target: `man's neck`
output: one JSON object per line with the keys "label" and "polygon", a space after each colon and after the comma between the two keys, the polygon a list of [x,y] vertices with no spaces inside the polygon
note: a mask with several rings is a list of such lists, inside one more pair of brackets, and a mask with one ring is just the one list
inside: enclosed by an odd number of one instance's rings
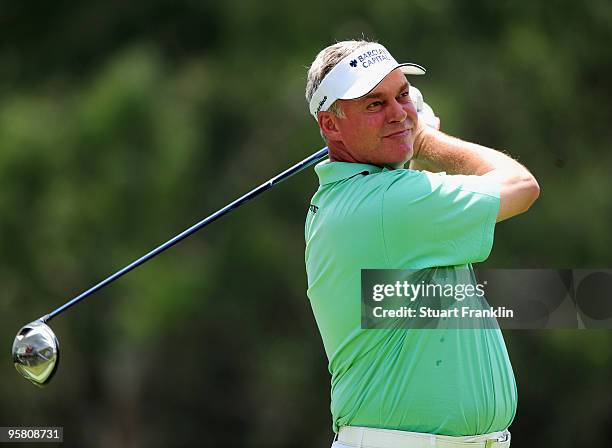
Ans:
{"label": "man's neck", "polygon": [[403,166],[389,166],[376,164],[366,160],[362,160],[355,157],[347,150],[343,147],[338,147],[332,144],[328,144],[329,152],[329,158],[331,162],[338,162],[359,163],[377,166],[391,170],[403,168]]}
{"label": "man's neck", "polygon": [[328,142],[329,153],[329,157],[330,161],[335,162],[363,163],[368,163],[358,159],[342,144],[338,144],[337,142]]}

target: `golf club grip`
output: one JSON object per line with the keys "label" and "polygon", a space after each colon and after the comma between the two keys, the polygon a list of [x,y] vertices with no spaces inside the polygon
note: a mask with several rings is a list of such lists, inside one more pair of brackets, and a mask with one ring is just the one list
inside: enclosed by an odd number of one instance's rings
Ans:
{"label": "golf club grip", "polygon": [[174,245],[224,215],[277,184],[302,171],[323,158],[328,154],[328,148],[325,147],[289,168],[276,176],[245,194],[239,198],[190,227],[113,274],[67,302],[55,310],[39,319],[43,322],[48,321],[100,289]]}

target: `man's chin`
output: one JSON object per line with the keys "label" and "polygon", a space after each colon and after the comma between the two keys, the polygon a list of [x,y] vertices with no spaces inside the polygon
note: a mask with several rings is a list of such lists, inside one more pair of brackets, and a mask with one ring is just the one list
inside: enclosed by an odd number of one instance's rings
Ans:
{"label": "man's chin", "polygon": [[388,166],[396,169],[404,167],[410,160],[413,156],[413,149],[412,144],[403,147],[400,155],[396,158],[396,162],[390,163]]}

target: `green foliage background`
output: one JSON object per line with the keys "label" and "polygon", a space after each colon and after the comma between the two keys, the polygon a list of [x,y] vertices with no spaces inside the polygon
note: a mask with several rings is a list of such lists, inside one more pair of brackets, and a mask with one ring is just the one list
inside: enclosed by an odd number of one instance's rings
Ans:
{"label": "green foliage background", "polygon": [[[252,0],[113,2],[51,2],[0,2],[0,344],[7,354],[0,366],[0,425],[62,425],[67,446],[107,447],[184,446],[306,447],[330,445],[329,382],[325,356],[305,292],[303,219],[317,180],[311,170],[296,176],[115,283],[52,323],[62,345],[62,364],[53,384],[40,391],[18,377],[8,353],[18,328],[55,307],[323,145],[303,98],[306,68],[321,48],[337,40],[364,36],[382,41],[399,60],[413,61],[428,67],[428,76],[414,81],[441,118],[443,129],[453,135],[510,152],[532,170],[541,184],[542,196],[529,213],[498,225],[489,267],[610,267],[612,204],[611,198],[612,88],[612,3],[603,0],[544,2],[417,0],[266,2]],[[514,331],[505,333],[519,388],[519,408],[513,428],[513,446],[607,446],[612,418],[612,337],[609,331]]]}

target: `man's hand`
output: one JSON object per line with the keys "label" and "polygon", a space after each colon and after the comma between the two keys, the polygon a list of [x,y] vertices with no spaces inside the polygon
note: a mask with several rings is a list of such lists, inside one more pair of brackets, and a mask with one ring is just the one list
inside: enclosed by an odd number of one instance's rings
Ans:
{"label": "man's hand", "polygon": [[423,96],[419,89],[411,85],[409,93],[412,101],[415,106],[417,111],[420,124],[424,124],[438,130],[440,129],[440,119],[435,114],[432,108],[428,104],[424,102]]}
{"label": "man's hand", "polygon": [[421,170],[429,168],[427,166],[416,162],[422,140],[422,134],[426,127],[430,127],[437,130],[440,130],[440,119],[435,114],[432,108],[424,101],[423,96],[419,89],[411,85],[409,93],[412,101],[418,113],[418,120],[413,147],[414,151],[413,158],[409,165],[411,169],[419,169]]}

